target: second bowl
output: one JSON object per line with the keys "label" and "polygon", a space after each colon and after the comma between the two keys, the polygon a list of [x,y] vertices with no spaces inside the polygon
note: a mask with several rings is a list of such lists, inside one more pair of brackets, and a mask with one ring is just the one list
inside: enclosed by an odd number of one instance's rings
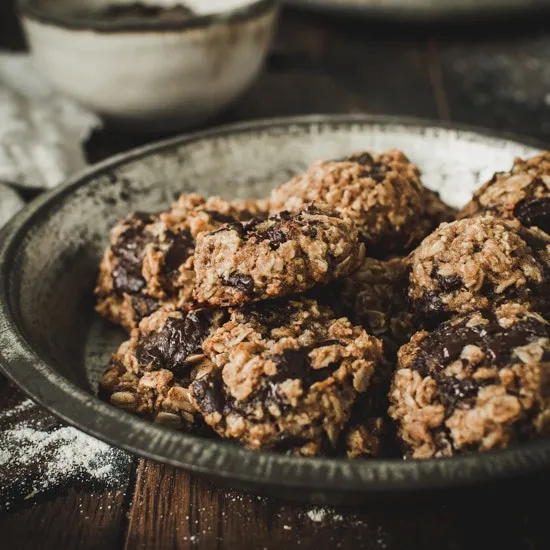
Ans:
{"label": "second bowl", "polygon": [[275,26],[278,8],[276,0],[223,0],[207,3],[196,0],[187,2],[185,7],[168,6],[165,2],[132,4],[102,0],[87,2],[83,0],[21,0],[20,7],[22,22],[33,54],[39,67],[59,90],[117,124],[151,132],[181,129],[197,125],[214,115],[238,97],[252,82],[259,72],[269,47]]}

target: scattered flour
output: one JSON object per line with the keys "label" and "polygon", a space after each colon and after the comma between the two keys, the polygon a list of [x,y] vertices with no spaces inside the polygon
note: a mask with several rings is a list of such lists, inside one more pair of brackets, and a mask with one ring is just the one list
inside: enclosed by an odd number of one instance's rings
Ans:
{"label": "scattered flour", "polygon": [[310,520],[317,523],[326,522],[340,522],[344,520],[344,515],[336,513],[333,509],[326,507],[315,507],[305,513]]}
{"label": "scattered flour", "polygon": [[34,402],[30,399],[26,399],[10,409],[5,410],[0,412],[0,420],[5,420],[11,418],[31,409],[36,406]]}
{"label": "scattered flour", "polygon": [[327,510],[323,508],[313,508],[306,513],[310,520],[314,522],[319,523],[324,521],[327,515]]}
{"label": "scattered flour", "polygon": [[371,523],[367,518],[350,510],[343,514],[330,507],[312,507],[304,514],[314,523],[319,524],[317,529],[327,528],[327,538],[332,542],[334,547],[341,548],[341,541],[339,538],[338,531],[334,529],[336,524],[341,522],[344,528],[348,527],[354,530],[351,536],[358,542],[365,540],[369,540],[369,548],[384,550],[389,546],[389,536],[382,525],[376,525],[375,521]]}
{"label": "scattered flour", "polygon": [[25,400],[12,408],[0,413],[0,509],[9,508],[19,500],[27,500],[39,495],[61,488],[84,482],[103,488],[113,488],[121,485],[132,465],[132,457],[125,452],[109,446],[71,427],[61,426],[51,417],[43,412],[30,400]]}

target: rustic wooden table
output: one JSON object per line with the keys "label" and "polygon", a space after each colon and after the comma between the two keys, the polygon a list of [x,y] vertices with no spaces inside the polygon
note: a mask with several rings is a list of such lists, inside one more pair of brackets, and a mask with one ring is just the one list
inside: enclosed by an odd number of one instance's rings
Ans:
{"label": "rustic wooden table", "polygon": [[[131,458],[114,486],[103,487],[84,482],[61,485],[32,499],[26,499],[25,478],[36,475],[37,464],[31,464],[16,473],[19,486],[0,476],[0,547],[29,549],[194,548],[354,548],[379,549],[424,548],[434,549],[509,548],[550,548],[546,507],[541,505],[550,487],[550,473],[503,482],[495,486],[432,494],[372,498],[361,508],[321,509],[271,500],[216,487],[209,482],[152,462]],[[411,28],[372,21],[346,20],[288,10],[283,13],[278,36],[267,61],[265,72],[248,93],[212,124],[254,118],[307,113],[360,112],[409,115],[474,124],[517,133],[550,142],[550,34],[544,32],[546,19],[483,22],[476,25],[426,26]],[[0,376],[0,431],[16,410],[51,430],[59,429],[59,421],[37,408],[27,410],[23,394]],[[86,147],[91,162],[147,141],[143,136],[118,135],[114,129],[105,129],[93,136]],[[0,48],[24,49],[24,43],[10,1],[0,3]],[[2,504],[8,487],[9,507]]]}

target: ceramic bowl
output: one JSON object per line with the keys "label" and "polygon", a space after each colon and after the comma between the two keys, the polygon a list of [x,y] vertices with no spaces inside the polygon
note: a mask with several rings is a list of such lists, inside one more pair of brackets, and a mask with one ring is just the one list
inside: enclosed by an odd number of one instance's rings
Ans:
{"label": "ceramic bowl", "polygon": [[531,156],[538,149],[507,137],[453,126],[413,120],[356,116],[335,116],[261,121],[221,128],[177,138],[115,157],[82,173],[63,186],[39,197],[0,232],[0,365],[4,372],[34,399],[66,421],[103,440],[151,459],[206,475],[233,486],[282,497],[319,502],[366,503],[373,494],[423,490],[486,482],[546,468],[550,465],[550,437],[503,450],[430,460],[352,460],[329,458],[307,458],[244,449],[220,439],[209,439],[174,431],[119,410],[95,397],[99,380],[112,352],[125,336],[123,332],[94,313],[93,288],[102,251],[108,240],[109,230],[117,219],[134,210],[155,211],[167,206],[178,193],[196,191],[205,195],[219,194],[227,198],[265,196],[272,186],[292,177],[315,159],[337,158],[360,149],[381,151],[394,147],[403,149],[422,169],[424,184],[441,192],[442,198],[456,206],[463,206],[477,186],[497,170],[508,169],[515,156]]}
{"label": "ceramic bowl", "polygon": [[[276,23],[278,8],[276,0],[218,0],[185,2],[197,5],[197,12],[188,17],[178,15],[162,17],[147,16],[113,17],[100,16],[111,6],[120,4],[120,0],[21,0],[20,5],[21,20],[31,49],[39,67],[58,90],[108,119],[113,119],[118,125],[151,132],[181,129],[197,125],[216,114],[239,96],[253,81],[259,72],[269,47]],[[224,11],[208,12],[213,9],[229,8]]]}

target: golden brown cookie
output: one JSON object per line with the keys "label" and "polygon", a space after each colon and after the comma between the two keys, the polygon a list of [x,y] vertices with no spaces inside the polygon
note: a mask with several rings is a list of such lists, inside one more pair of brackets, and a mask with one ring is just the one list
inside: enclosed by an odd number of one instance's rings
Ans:
{"label": "golden brown cookie", "polygon": [[391,405],[388,413],[398,422],[399,435],[407,455],[416,458],[449,456],[475,450],[480,451],[504,447],[550,433],[550,326],[541,316],[516,303],[506,303],[494,312],[477,312],[453,318],[431,332],[421,331],[414,335],[410,342],[401,348],[390,394]]}
{"label": "golden brown cookie", "polygon": [[352,408],[358,397],[368,389],[372,375],[382,366],[382,343],[344,318],[337,319],[328,307],[320,306],[316,301],[304,298],[291,298],[264,302],[231,309],[229,321],[212,333],[204,342],[203,351],[212,363],[196,376],[190,387],[193,402],[209,426],[223,437],[237,440],[250,448],[282,450],[303,455],[317,455],[335,447],[342,432],[349,420]]}

